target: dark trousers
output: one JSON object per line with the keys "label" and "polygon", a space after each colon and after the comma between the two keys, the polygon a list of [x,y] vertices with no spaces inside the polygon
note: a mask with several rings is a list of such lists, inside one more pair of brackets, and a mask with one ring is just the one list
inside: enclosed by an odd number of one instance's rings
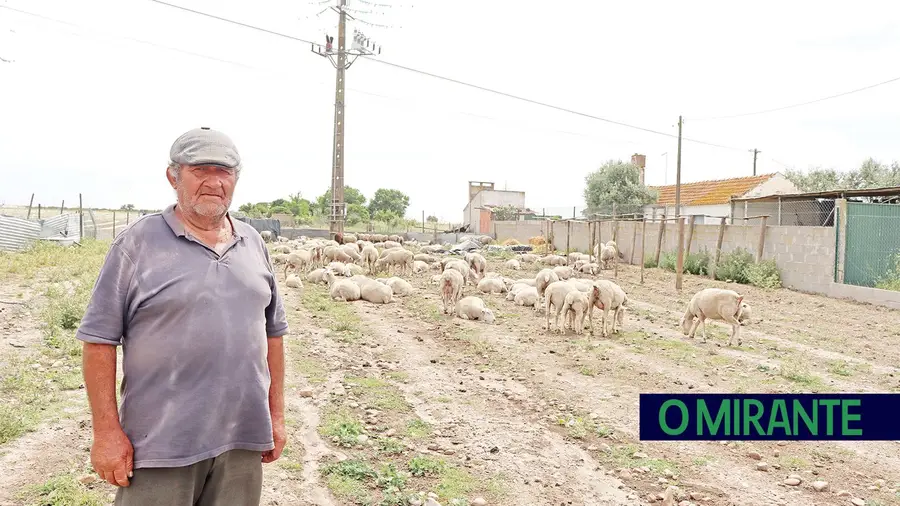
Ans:
{"label": "dark trousers", "polygon": [[114,506],[259,506],[262,483],[262,472],[261,451],[231,450],[220,455],[185,467],[167,468],[147,468],[135,469],[129,487],[118,487]]}

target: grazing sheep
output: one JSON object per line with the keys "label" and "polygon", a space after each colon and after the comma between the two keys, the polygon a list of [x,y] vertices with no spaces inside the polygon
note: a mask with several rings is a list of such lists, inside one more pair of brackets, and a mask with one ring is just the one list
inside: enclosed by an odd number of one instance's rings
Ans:
{"label": "grazing sheep", "polygon": [[333,271],[337,275],[341,276],[348,277],[353,274],[350,274],[347,268],[347,264],[340,262],[331,262],[325,267],[329,270]]}
{"label": "grazing sheep", "polygon": [[423,261],[415,260],[413,266],[413,274],[419,274],[427,272],[430,268],[429,264]]}
{"label": "grazing sheep", "polygon": [[441,280],[442,276],[441,274],[435,274],[437,275],[433,275],[431,279],[431,284],[439,284]]}
{"label": "grazing sheep", "polygon": [[320,284],[326,282],[324,275],[326,269],[322,268],[317,268],[309,273],[307,276],[307,281],[314,284]]}
{"label": "grazing sheep", "polygon": [[414,261],[420,261],[424,262],[431,263],[438,261],[437,257],[426,253],[419,253],[414,255]]}
{"label": "grazing sheep", "polygon": [[287,277],[287,273],[289,269],[295,269],[302,272],[311,262],[311,255],[309,251],[305,250],[298,250],[288,254],[285,260],[285,267],[284,272],[285,280]]}
{"label": "grazing sheep", "polygon": [[705,320],[708,319],[724,321],[732,326],[732,332],[727,345],[731,346],[736,336],[739,347],[743,343],[740,334],[740,326],[750,323],[751,311],[750,305],[743,301],[744,297],[732,290],[713,288],[706,288],[696,293],[689,302],[680,323],[684,333],[693,339],[697,327],[703,325],[703,340],[707,341]]}
{"label": "grazing sheep", "polygon": [[591,292],[591,305],[589,309],[589,320],[591,332],[593,335],[593,323],[592,316],[594,307],[603,310],[601,321],[602,328],[601,335],[604,337],[608,335],[606,321],[610,310],[614,311],[612,322],[612,333],[618,333],[617,322],[619,325],[624,324],[624,307],[627,302],[627,296],[623,289],[615,283],[609,280],[596,280],[593,285],[598,289]]}
{"label": "grazing sheep", "polygon": [[387,266],[389,274],[395,267],[399,268],[400,274],[404,274],[408,270],[411,272],[413,268],[413,253],[407,250],[401,248],[399,249],[391,250],[388,254],[379,259],[375,263],[375,270],[378,271]]}
{"label": "grazing sheep", "polygon": [[507,290],[506,286],[500,278],[483,278],[477,285],[477,289],[482,292],[491,294],[498,293],[505,293]]}
{"label": "grazing sheep", "polygon": [[455,270],[462,274],[464,281],[464,286],[467,285],[469,280],[472,280],[473,284],[476,282],[475,278],[469,266],[469,264],[462,260],[455,259],[446,263],[444,267],[444,271],[449,270]]}
{"label": "grazing sheep", "polygon": [[359,261],[361,258],[359,247],[354,243],[351,244],[344,244],[339,247],[341,251],[348,255],[352,260],[350,261],[354,262]]}
{"label": "grazing sheep", "polygon": [[454,314],[456,307],[456,302],[460,299],[465,281],[462,274],[458,270],[452,269],[446,269],[441,276],[439,285],[443,306],[443,310],[444,314]]}
{"label": "grazing sheep", "polygon": [[588,294],[577,290],[566,294],[563,305],[562,310],[564,322],[571,321],[570,326],[574,331],[578,335],[582,334],[584,329],[584,317],[589,308],[590,302]]}
{"label": "grazing sheep", "polygon": [[521,268],[520,261],[515,259],[511,259],[507,261],[504,264],[506,268],[514,270],[520,270]]}
{"label": "grazing sheep", "polygon": [[564,333],[564,329],[559,326],[559,316],[562,311],[567,294],[574,291],[580,292],[576,286],[566,281],[555,281],[548,285],[543,296],[544,300],[544,308],[546,315],[546,328],[547,332],[551,332],[550,318],[550,314],[551,305],[555,310],[555,320],[557,328],[560,333]]}
{"label": "grazing sheep", "polygon": [[459,300],[456,305],[456,315],[463,319],[483,321],[488,324],[492,324],[495,320],[495,316],[491,310],[485,306],[484,302],[481,298],[473,296],[468,296]]}
{"label": "grazing sheep", "polygon": [[540,298],[539,298],[535,287],[524,286],[524,288],[516,292],[513,299],[515,305],[524,306],[533,306],[536,312],[538,310],[540,302]]}
{"label": "grazing sheep", "polygon": [[292,251],[290,247],[291,246],[279,244],[281,245],[274,246],[271,250],[275,253],[289,254]]}
{"label": "grazing sheep", "polygon": [[538,261],[540,257],[539,256],[534,254],[526,253],[527,254],[523,254],[519,255],[518,260],[522,263],[534,263]]}
{"label": "grazing sheep", "polygon": [[480,277],[484,277],[485,270],[487,265],[486,259],[481,255],[477,253],[468,253],[465,255],[465,259],[469,264],[470,268],[471,268],[476,280]]}
{"label": "grazing sheep", "polygon": [[346,276],[359,275],[364,274],[365,270],[360,266],[351,262],[350,264],[346,264],[345,271],[347,272]]}
{"label": "grazing sheep", "polygon": [[355,283],[346,279],[337,279],[331,270],[326,269],[324,273],[324,278],[329,286],[329,295],[334,300],[347,302],[359,300],[361,294],[360,287]]}
{"label": "grazing sheep", "polygon": [[367,245],[363,247],[360,255],[361,257],[360,262],[367,267],[369,273],[372,273],[374,270],[374,263],[379,259],[379,254],[377,250],[373,245]]}
{"label": "grazing sheep", "polygon": [[574,276],[574,271],[572,267],[566,266],[557,266],[552,269],[557,275],[560,280],[567,280]]}
{"label": "grazing sheep", "polygon": [[290,288],[301,289],[301,291],[304,287],[301,278],[295,274],[291,274],[293,275],[288,276],[285,282],[285,285]]}
{"label": "grazing sheep", "polygon": [[539,296],[543,297],[547,286],[560,280],[558,276],[552,269],[544,268],[535,276],[535,284]]}
{"label": "grazing sheep", "polygon": [[277,253],[277,254],[272,255],[271,259],[272,261],[272,265],[274,266],[278,266],[286,263],[287,262],[288,254]]}
{"label": "grazing sheep", "polygon": [[[379,259],[383,258],[389,254],[390,252],[405,249],[399,246],[394,246],[396,247],[383,248],[379,255]],[[375,246],[378,247],[378,245],[376,242]]]}
{"label": "grazing sheep", "polygon": [[384,242],[384,248],[387,249],[396,248],[400,248],[402,247],[400,243],[392,240],[389,240]]}
{"label": "grazing sheep", "polygon": [[337,246],[333,245],[328,245],[323,250],[323,256],[325,260],[330,261],[337,261],[345,263],[348,263],[352,261],[352,257]]}
{"label": "grazing sheep", "polygon": [[265,231],[261,231],[260,234],[263,240],[268,243],[273,241],[274,240],[274,236],[273,232],[266,230]]}
{"label": "grazing sheep", "polygon": [[398,277],[391,277],[384,281],[384,285],[385,284],[390,287],[394,295],[400,296],[404,296],[411,295],[415,291],[410,283],[403,279]]}

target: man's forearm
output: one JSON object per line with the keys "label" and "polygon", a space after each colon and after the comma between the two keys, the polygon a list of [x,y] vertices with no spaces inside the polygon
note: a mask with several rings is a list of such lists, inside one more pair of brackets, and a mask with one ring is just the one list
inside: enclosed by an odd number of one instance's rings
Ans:
{"label": "man's forearm", "polygon": [[270,412],[273,422],[284,422],[284,384],[285,368],[284,364],[285,360],[283,342],[283,337],[272,337],[267,339],[268,343],[267,360],[271,380],[269,392],[269,402]]}
{"label": "man's forearm", "polygon": [[86,389],[92,415],[93,431],[121,430],[118,412],[116,393],[116,347],[112,345],[89,343],[83,343],[83,371]]}

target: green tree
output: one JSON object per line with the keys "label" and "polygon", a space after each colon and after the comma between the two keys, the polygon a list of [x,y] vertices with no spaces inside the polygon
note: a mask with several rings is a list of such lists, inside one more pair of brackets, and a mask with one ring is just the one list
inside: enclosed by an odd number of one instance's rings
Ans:
{"label": "green tree", "polygon": [[398,217],[403,217],[409,205],[409,197],[398,190],[380,188],[375,193],[369,204],[369,212],[373,217],[377,216],[379,212],[384,211],[389,212]]}
{"label": "green tree", "polygon": [[[365,205],[366,201],[366,197],[358,190],[349,186],[344,186],[344,199],[349,213],[350,206],[354,204]],[[315,205],[316,210],[320,216],[329,216],[331,211],[330,210],[332,194],[330,187],[325,193],[317,198]]]}
{"label": "green tree", "polygon": [[120,210],[132,211],[135,210],[135,206],[132,204],[126,204],[121,206]]}
{"label": "green tree", "polygon": [[359,223],[366,222],[370,219],[368,208],[361,204],[350,204],[347,208],[347,223],[350,225],[355,225]]}
{"label": "green tree", "polygon": [[426,219],[427,222],[431,222],[435,223],[439,221],[437,217],[432,215],[428,215]]}
{"label": "green tree", "polygon": [[373,217],[374,221],[384,223],[392,226],[396,225],[400,222],[401,218],[395,213],[389,210],[381,209],[374,213]]}
{"label": "green tree", "polygon": [[860,189],[895,186],[900,186],[900,163],[895,161],[888,165],[876,161],[871,157],[862,162],[859,168],[844,172],[839,172],[834,169],[823,169],[819,168],[806,172],[790,169],[784,172],[786,178],[792,182],[802,192],[814,192],[843,189]]}
{"label": "green tree", "polygon": [[656,202],[656,193],[640,183],[639,169],[636,165],[618,160],[609,160],[597,170],[587,175],[584,197],[587,208],[586,214],[602,214],[609,213],[612,209],[612,204],[616,204],[619,209],[623,211]]}
{"label": "green tree", "polygon": [[515,221],[518,216],[518,210],[515,206],[511,205],[501,206],[493,209],[493,219],[497,221]]}

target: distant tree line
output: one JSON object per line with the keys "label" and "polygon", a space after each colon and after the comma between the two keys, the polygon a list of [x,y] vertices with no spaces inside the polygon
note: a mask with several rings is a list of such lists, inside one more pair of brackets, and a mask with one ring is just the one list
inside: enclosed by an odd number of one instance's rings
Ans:
{"label": "distant tree line", "polygon": [[[399,190],[381,188],[376,191],[370,201],[357,189],[346,185],[344,189],[344,199],[347,209],[346,223],[350,226],[371,221],[375,221],[395,226],[405,222],[405,213],[409,205],[409,197]],[[291,194],[286,198],[277,199],[270,202],[247,203],[240,206],[239,211],[251,217],[258,218],[270,217],[274,214],[290,214],[299,223],[306,224],[329,219],[331,210],[331,192],[329,188],[325,193],[312,200],[304,199],[301,193]],[[416,219],[411,222],[419,223]]]}

